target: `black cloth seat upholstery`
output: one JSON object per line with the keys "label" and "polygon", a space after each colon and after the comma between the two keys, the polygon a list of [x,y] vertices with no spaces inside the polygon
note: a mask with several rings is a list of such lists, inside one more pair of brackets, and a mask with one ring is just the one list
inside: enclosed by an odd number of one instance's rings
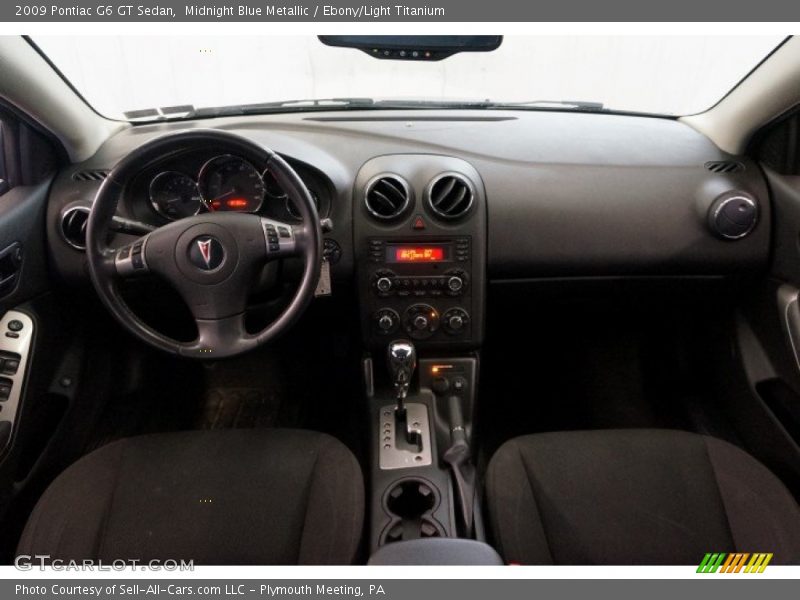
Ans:
{"label": "black cloth seat upholstery", "polygon": [[332,436],[308,431],[264,429],[183,432],[127,438],[107,445],[78,460],[54,481],[37,504],[18,545],[18,555],[48,554],[54,559],[195,560],[195,564],[349,564],[355,560],[362,534],[364,507],[363,477],[358,462],[349,450]]}
{"label": "black cloth seat upholstery", "polygon": [[487,501],[494,543],[506,561],[527,564],[651,564],[698,565],[707,552],[773,552],[772,564],[800,564],[800,508],[786,488],[767,468],[739,448],[718,439],[686,432],[659,430],[617,430],[536,434],[513,439],[502,446],[491,459],[486,478]]}

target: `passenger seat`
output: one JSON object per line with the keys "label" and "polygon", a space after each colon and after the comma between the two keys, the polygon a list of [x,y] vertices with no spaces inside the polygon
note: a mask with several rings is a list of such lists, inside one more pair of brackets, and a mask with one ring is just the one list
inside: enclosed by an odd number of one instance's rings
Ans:
{"label": "passenger seat", "polygon": [[751,456],[727,442],[698,434],[665,430],[616,430],[551,433],[522,436],[506,443],[494,455],[488,467],[486,489],[490,522],[496,547],[507,562],[526,564],[589,565],[698,565],[707,552],[773,553],[772,564],[800,564],[800,507],[777,477]]}

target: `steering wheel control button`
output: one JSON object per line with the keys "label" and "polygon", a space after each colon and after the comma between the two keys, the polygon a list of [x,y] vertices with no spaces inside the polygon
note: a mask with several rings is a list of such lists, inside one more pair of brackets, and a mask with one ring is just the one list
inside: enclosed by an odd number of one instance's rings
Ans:
{"label": "steering wheel control button", "polygon": [[270,252],[278,252],[280,249],[279,234],[278,234],[276,226],[268,222],[265,227],[268,248]]}
{"label": "steering wheel control button", "polygon": [[115,259],[115,264],[118,274],[122,276],[128,276],[135,275],[146,270],[147,266],[144,257],[145,240],[139,240],[133,244],[122,248],[117,251]]}
{"label": "steering wheel control button", "polygon": [[196,238],[189,244],[188,251],[188,257],[190,262],[197,268],[204,271],[212,271],[217,269],[222,265],[225,260],[225,251],[224,247],[220,241],[211,235],[203,235]]}
{"label": "steering wheel control button", "polygon": [[20,331],[24,328],[24,324],[20,320],[14,319],[9,321],[7,327],[11,331],[16,332]]}
{"label": "steering wheel control button", "polygon": [[268,254],[272,255],[287,256],[293,254],[296,249],[296,243],[294,231],[291,226],[278,222],[262,219],[262,223],[265,239]]}

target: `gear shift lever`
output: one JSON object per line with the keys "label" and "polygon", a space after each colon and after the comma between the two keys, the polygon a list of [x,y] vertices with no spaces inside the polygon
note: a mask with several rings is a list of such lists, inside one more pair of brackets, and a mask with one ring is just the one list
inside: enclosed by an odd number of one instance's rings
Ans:
{"label": "gear shift lever", "polygon": [[404,403],[408,394],[410,383],[416,367],[416,351],[414,345],[410,341],[402,340],[398,340],[391,343],[388,348],[387,359],[389,372],[396,392],[396,405],[395,412],[399,420],[404,420],[405,414],[405,408]]}
{"label": "gear shift lever", "polygon": [[396,340],[389,344],[387,354],[387,365],[395,393],[395,403],[393,416],[389,405],[381,407],[381,415],[378,422],[380,435],[380,469],[388,469],[432,465],[432,448],[427,404],[418,400],[406,403],[417,362],[416,350],[413,343],[407,340]]}

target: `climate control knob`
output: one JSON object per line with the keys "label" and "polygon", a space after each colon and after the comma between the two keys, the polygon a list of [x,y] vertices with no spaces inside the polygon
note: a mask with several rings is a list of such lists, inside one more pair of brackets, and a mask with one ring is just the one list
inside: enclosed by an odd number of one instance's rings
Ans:
{"label": "climate control knob", "polygon": [[469,321],[469,315],[464,309],[457,307],[447,310],[442,318],[444,328],[447,333],[453,335],[457,335],[462,333],[468,329]]}
{"label": "climate control knob", "polygon": [[376,312],[374,316],[374,323],[375,329],[378,334],[385,335],[391,334],[398,330],[400,320],[399,315],[393,309],[387,308],[383,308]]}
{"label": "climate control knob", "polygon": [[439,328],[440,320],[438,312],[431,306],[427,304],[414,304],[407,309],[403,316],[403,328],[411,338],[417,340],[426,339],[433,335]]}

